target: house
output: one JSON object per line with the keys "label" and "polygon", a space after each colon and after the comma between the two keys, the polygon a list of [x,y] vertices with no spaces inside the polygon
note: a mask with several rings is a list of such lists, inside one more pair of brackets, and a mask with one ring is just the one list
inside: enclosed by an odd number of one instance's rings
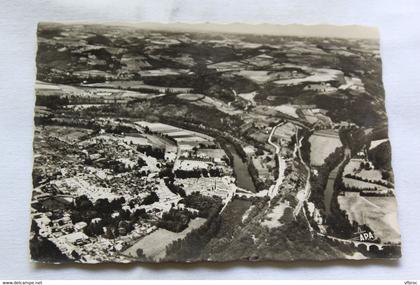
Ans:
{"label": "house", "polygon": [[204,148],[202,149],[198,149],[197,152],[197,156],[200,157],[204,158],[208,158],[212,159],[215,163],[222,163],[224,158],[225,160],[227,156],[225,152],[223,149],[208,149]]}
{"label": "house", "polygon": [[331,93],[337,91],[337,88],[333,87],[330,83],[325,82],[321,82],[319,83],[312,83],[305,86],[303,90],[310,90],[319,92],[325,94]]}
{"label": "house", "polygon": [[59,240],[68,244],[80,244],[87,241],[89,238],[87,235],[82,232],[74,232],[69,234],[61,236],[59,239]]}
{"label": "house", "polygon": [[75,224],[74,225],[74,230],[76,231],[80,231],[84,229],[86,226],[87,228],[87,223],[82,221],[80,222],[79,222]]}

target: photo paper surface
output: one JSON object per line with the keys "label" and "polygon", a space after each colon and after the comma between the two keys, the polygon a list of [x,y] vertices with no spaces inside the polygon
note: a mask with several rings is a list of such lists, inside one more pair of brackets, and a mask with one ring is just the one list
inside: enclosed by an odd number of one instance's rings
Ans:
{"label": "photo paper surface", "polygon": [[384,93],[378,31],[368,27],[276,25],[217,24],[39,23],[36,62],[33,186],[31,209],[30,253],[32,261],[54,263],[75,262],[79,263],[277,261],[346,259],[400,258],[401,250]]}

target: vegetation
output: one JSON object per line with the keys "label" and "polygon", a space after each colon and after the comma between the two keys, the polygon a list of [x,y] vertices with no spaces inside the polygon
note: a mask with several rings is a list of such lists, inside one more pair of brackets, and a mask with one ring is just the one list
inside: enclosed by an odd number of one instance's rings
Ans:
{"label": "vegetation", "polygon": [[203,196],[197,192],[196,191],[179,202],[184,203],[187,207],[200,210],[198,216],[207,219],[204,225],[199,228],[192,231],[182,240],[178,240],[169,245],[166,250],[167,252],[166,259],[175,261],[180,260],[193,260],[199,257],[201,251],[206,244],[216,235],[220,228],[221,222],[221,217],[219,216],[219,212],[222,207],[222,202],[220,198],[216,196],[212,197]]}
{"label": "vegetation", "polygon": [[336,179],[334,183],[334,191],[332,196],[330,208],[331,214],[327,216],[327,232],[331,235],[346,239],[350,239],[357,230],[357,222],[350,223],[348,216],[345,211],[341,210],[337,199],[339,192],[343,189],[344,185],[342,178],[343,171],[346,164],[348,163],[349,159],[346,159],[340,166]]}
{"label": "vegetation", "polygon": [[354,128],[346,128],[340,129],[339,134],[340,139],[343,145],[351,150],[352,155],[355,155],[364,146],[368,143],[368,138],[365,134],[364,130],[360,128],[356,128],[352,127]]}
{"label": "vegetation", "polygon": [[142,204],[145,205],[150,205],[154,203],[159,201],[159,198],[155,192],[151,192],[143,201]]}
{"label": "vegetation", "polygon": [[187,228],[190,221],[190,218],[191,214],[186,210],[178,210],[173,208],[168,212],[163,213],[162,219],[158,222],[158,227],[163,228],[173,232],[180,232]]}
{"label": "vegetation", "polygon": [[217,214],[220,210],[223,204],[221,198],[217,196],[210,197],[201,195],[197,192],[193,192],[192,194],[187,196],[179,202],[186,205],[186,207],[197,209],[199,212],[199,217],[208,218],[212,216]]}
{"label": "vegetation", "polygon": [[31,238],[29,244],[31,257],[33,260],[37,260],[41,262],[56,262],[58,259],[62,262],[71,261],[68,257],[61,252],[55,244],[47,239],[36,234],[35,236]]}
{"label": "vegetation", "polygon": [[391,162],[391,149],[389,141],[382,143],[375,148],[372,149],[368,151],[368,155],[370,162],[371,160],[376,169],[381,169],[388,170],[388,171],[392,169]]}
{"label": "vegetation", "polygon": [[325,163],[321,166],[316,168],[317,175],[312,174],[310,179],[311,187],[311,192],[310,201],[314,203],[317,209],[320,209],[321,211],[325,211],[324,198],[324,193],[328,180],[331,171],[341,162],[344,157],[344,151],[343,147],[338,148],[325,159]]}
{"label": "vegetation", "polygon": [[165,181],[165,183],[169,190],[173,193],[181,196],[182,197],[186,197],[186,195],[185,191],[181,186],[174,184],[174,179],[167,178],[163,180]]}
{"label": "vegetation", "polygon": [[58,95],[53,95],[47,96],[37,95],[35,105],[38,106],[44,106],[53,109],[57,109],[61,108],[61,107],[69,104],[69,100],[67,97],[63,97]]}
{"label": "vegetation", "polygon": [[136,150],[148,156],[151,156],[157,159],[164,159],[165,151],[165,150],[160,148],[149,146],[151,145],[138,145]]}

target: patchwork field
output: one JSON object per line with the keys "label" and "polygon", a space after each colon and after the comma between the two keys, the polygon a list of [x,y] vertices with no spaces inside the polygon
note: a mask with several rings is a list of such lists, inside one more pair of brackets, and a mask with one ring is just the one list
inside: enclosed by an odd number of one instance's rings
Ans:
{"label": "patchwork field", "polygon": [[213,141],[213,138],[204,134],[192,131],[187,130],[169,125],[164,124],[160,123],[152,123],[143,121],[139,121],[135,123],[144,128],[148,127],[150,131],[162,134],[162,135],[166,135],[174,139],[179,142],[183,141],[190,142],[196,142]]}

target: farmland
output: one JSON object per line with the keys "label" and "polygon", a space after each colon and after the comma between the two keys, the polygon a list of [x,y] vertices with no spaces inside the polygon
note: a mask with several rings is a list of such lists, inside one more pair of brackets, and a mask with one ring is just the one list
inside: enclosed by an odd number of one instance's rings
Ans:
{"label": "farmland", "polygon": [[355,221],[361,224],[365,224],[372,228],[378,238],[380,238],[382,242],[398,242],[400,238],[397,217],[397,207],[395,199],[392,197],[364,197],[357,195],[339,196],[338,200],[341,209],[345,210],[348,214],[351,221]]}
{"label": "farmland", "polygon": [[336,148],[337,148],[343,145],[341,143],[337,133],[333,131],[320,131],[314,133],[309,139],[311,146],[311,157],[310,155],[311,164],[315,166],[319,166],[323,164],[325,160],[330,154],[334,152]]}
{"label": "farmland", "polygon": [[[154,261],[158,261],[164,258],[166,254],[166,246],[179,239],[184,238],[187,234],[193,230],[198,228],[204,224],[205,220],[201,218],[197,218],[192,220],[188,228],[179,233],[174,233],[164,229],[159,229],[155,231],[147,236],[141,239],[132,246],[123,252],[123,254],[128,255],[134,258],[138,257],[137,251],[141,249],[146,258]],[[155,243],[158,239],[159,243]]]}

